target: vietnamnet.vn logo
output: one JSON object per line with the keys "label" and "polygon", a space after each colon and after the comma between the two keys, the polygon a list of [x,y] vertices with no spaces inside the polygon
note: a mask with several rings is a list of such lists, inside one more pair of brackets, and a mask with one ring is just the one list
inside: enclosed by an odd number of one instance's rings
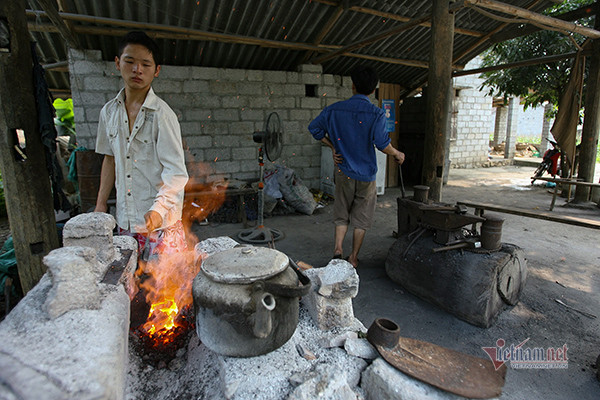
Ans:
{"label": "vietnamnet.vn logo", "polygon": [[568,369],[567,345],[565,344],[561,347],[554,348],[550,347],[546,348],[539,348],[525,347],[524,345],[528,342],[530,338],[516,345],[515,344],[507,345],[504,339],[498,339],[496,343],[496,347],[481,347],[488,355],[492,361],[496,371],[504,364],[509,362],[511,367],[515,369]]}

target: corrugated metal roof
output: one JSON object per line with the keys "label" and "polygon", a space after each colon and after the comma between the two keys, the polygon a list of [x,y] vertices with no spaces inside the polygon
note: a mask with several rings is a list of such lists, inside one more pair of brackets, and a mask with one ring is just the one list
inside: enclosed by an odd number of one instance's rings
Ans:
{"label": "corrugated metal roof", "polygon": [[[407,20],[430,14],[433,1],[399,0],[373,0],[345,1],[319,0],[140,0],[59,0],[63,18],[70,24],[83,48],[101,50],[105,60],[113,60],[119,38],[125,32],[133,29],[131,22],[158,25],[140,27],[156,38],[163,53],[163,64],[250,69],[295,71],[299,65],[324,52],[313,52],[301,46],[306,45],[318,45],[327,50],[339,48],[400,26]],[[383,82],[398,83],[408,90],[422,84],[427,78],[427,68],[400,64],[399,59],[427,63],[429,57],[430,27],[417,26],[353,51],[357,55],[392,60],[370,61],[377,69]],[[472,49],[483,35],[496,29],[504,23],[467,8],[463,8],[455,13],[454,56],[464,54],[457,62],[463,65],[487,47],[489,42]],[[43,65],[67,60],[66,43],[44,14],[28,12],[28,20],[32,39],[38,43],[38,52]],[[323,62],[324,73],[344,75],[356,64],[367,62],[363,59],[344,55]],[[47,76],[50,88],[69,90],[69,81],[66,71],[48,71]],[[540,11],[553,4],[550,0],[504,0],[505,3]],[[28,9],[38,11],[44,10],[36,0],[26,0]],[[339,11],[343,10],[328,32],[322,31]],[[204,34],[221,34],[228,35],[215,40],[205,40]],[[246,38],[266,41],[259,45],[240,42]],[[111,19],[102,21],[84,21],[84,17],[99,17]]]}

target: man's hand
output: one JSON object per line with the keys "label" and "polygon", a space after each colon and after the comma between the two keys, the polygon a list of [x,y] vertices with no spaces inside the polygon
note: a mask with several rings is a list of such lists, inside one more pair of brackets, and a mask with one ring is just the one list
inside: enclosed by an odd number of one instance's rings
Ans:
{"label": "man's hand", "polygon": [[404,153],[397,150],[395,155],[394,156],[396,162],[401,165],[404,161],[405,159],[405,155]]}
{"label": "man's hand", "polygon": [[338,153],[335,152],[335,150],[332,150],[333,160],[334,164],[337,165],[342,163],[343,161],[342,155]]}
{"label": "man's hand", "polygon": [[151,210],[144,215],[144,217],[148,233],[149,233],[161,227],[162,223],[162,218],[158,212]]}

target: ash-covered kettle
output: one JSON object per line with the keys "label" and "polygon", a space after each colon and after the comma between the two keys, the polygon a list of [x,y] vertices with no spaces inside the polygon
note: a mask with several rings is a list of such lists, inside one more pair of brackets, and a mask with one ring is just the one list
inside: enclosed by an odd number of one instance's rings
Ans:
{"label": "ash-covered kettle", "polygon": [[193,284],[193,294],[196,319],[196,331],[201,341],[210,349],[220,354],[238,357],[258,356],[274,350],[286,343],[293,334],[298,322],[299,298],[306,295],[310,288],[310,279],[283,253],[273,249],[247,246],[234,248],[216,253],[203,260],[201,270],[195,278]]}

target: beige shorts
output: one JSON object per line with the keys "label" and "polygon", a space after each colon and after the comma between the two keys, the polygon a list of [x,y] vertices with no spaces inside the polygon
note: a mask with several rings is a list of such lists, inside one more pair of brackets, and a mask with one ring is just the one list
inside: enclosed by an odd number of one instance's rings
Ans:
{"label": "beige shorts", "polygon": [[335,168],[335,198],[333,214],[335,225],[350,225],[350,223],[356,228],[367,230],[371,227],[376,204],[377,196],[376,181],[368,182],[355,180],[346,176],[339,168]]}

